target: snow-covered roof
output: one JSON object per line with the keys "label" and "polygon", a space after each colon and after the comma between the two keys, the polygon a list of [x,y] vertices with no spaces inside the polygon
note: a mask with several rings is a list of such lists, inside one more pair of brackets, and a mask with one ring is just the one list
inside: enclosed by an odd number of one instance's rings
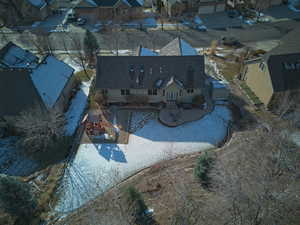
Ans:
{"label": "snow-covered roof", "polygon": [[175,55],[181,56],[185,56],[198,55],[196,50],[188,43],[184,40],[178,37],[169,43],[160,50],[160,55],[167,56]]}
{"label": "snow-covered roof", "polygon": [[137,50],[137,51],[136,55],[139,56],[156,56],[159,55],[155,52],[147,48],[145,48],[140,45]]}
{"label": "snow-covered roof", "polygon": [[47,4],[48,3],[44,0],[27,0],[30,4],[41,9],[42,8],[46,6]]}
{"label": "snow-covered roof", "polygon": [[213,88],[217,89],[220,88],[228,88],[228,83],[226,83],[226,82],[222,80],[219,80],[212,78],[210,79],[213,86]]}
{"label": "snow-covered roof", "polygon": [[33,70],[31,74],[31,78],[37,90],[46,106],[50,108],[54,106],[65,86],[68,81],[72,75],[75,70],[68,65],[52,56],[47,56],[39,66]]}
{"label": "snow-covered roof", "polygon": [[39,59],[35,55],[28,51],[23,49],[20,47],[10,42],[0,51],[0,67],[9,68],[34,68],[38,65],[38,61]]}

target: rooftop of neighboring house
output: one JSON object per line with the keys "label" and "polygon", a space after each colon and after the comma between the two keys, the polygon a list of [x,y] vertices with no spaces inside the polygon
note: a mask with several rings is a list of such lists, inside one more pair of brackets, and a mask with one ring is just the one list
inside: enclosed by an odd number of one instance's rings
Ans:
{"label": "rooftop of neighboring house", "polygon": [[[97,88],[112,89],[147,89],[156,88],[158,89],[167,86],[170,82],[174,82],[185,88],[198,88],[202,87],[205,74],[204,71],[204,57],[199,55],[197,56],[159,56],[155,57],[149,56],[99,56],[97,59],[97,73],[96,86]],[[112,66],[117,65],[119,66]]]}
{"label": "rooftop of neighboring house", "polygon": [[295,29],[283,37],[280,42],[279,46],[271,50],[271,51],[264,55],[263,60],[267,61],[268,69],[269,69],[274,91],[282,91],[290,89],[300,88],[300,45],[299,43],[300,29]]}
{"label": "rooftop of neighboring house", "polygon": [[49,4],[55,0],[27,0],[30,4],[40,9],[41,9],[48,5]]}
{"label": "rooftop of neighboring house", "polygon": [[179,37],[176,38],[165,46],[160,50],[160,55],[163,56],[176,56],[174,55],[181,56],[185,56],[198,55],[197,51],[187,42]]}
{"label": "rooftop of neighboring house", "polygon": [[25,50],[11,42],[10,41],[7,45],[0,50],[0,67],[5,68],[34,68],[38,65],[39,58],[30,52],[26,50]]}
{"label": "rooftop of neighboring house", "polygon": [[144,5],[144,0],[82,0],[84,1],[88,4],[94,7],[111,7],[115,6],[118,2],[122,1],[123,2],[131,7],[139,7]]}
{"label": "rooftop of neighboring house", "polygon": [[26,69],[0,69],[0,116],[9,116],[16,115],[22,111],[33,107],[36,105],[41,105],[42,102],[30,78],[30,71]]}
{"label": "rooftop of neighboring house", "polygon": [[34,69],[33,69],[31,74],[31,78],[38,92],[46,106],[49,108],[53,107],[60,95],[68,81],[71,77],[74,71],[74,69],[68,65],[61,61],[57,59],[53,56],[49,55],[50,56],[45,57],[43,61]]}
{"label": "rooftop of neighboring house", "polygon": [[139,56],[158,56],[158,53],[155,52],[147,48],[142,47],[142,45],[140,45],[137,49],[136,51],[136,55]]}
{"label": "rooftop of neighboring house", "polygon": [[[50,108],[54,106],[66,84],[74,72],[73,68],[51,55],[46,56],[40,63],[39,58],[30,52],[25,50],[11,42],[4,47],[0,51],[0,68],[12,71],[15,73],[20,73],[19,77],[26,73],[22,71],[27,71],[30,79],[45,105],[46,107]],[[14,82],[20,82],[17,78]],[[18,78],[18,75],[13,77]]]}

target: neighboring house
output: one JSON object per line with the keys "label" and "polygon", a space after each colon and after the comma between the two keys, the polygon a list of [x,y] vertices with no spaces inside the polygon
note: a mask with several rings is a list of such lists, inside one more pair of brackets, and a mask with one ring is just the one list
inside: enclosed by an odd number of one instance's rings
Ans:
{"label": "neighboring house", "polygon": [[176,38],[170,42],[160,50],[160,55],[163,56],[187,56],[198,55],[197,51],[188,43],[184,40],[182,38],[178,37],[179,38]]}
{"label": "neighboring house", "polygon": [[300,90],[300,47],[299,43],[300,29],[292,31],[282,38],[279,46],[273,49],[262,57],[246,60],[241,74],[240,79],[245,81],[249,87],[265,106],[272,109],[272,106],[276,105],[278,100],[287,93],[298,91]]}
{"label": "neighboring house", "polygon": [[226,8],[226,0],[200,0],[199,2],[198,13],[201,14],[206,14],[218,12],[224,11]]}
{"label": "neighboring house", "polygon": [[168,16],[169,17],[175,17],[182,16],[183,13],[211,13],[225,10],[225,0],[156,0],[158,1],[154,4],[160,6],[162,10],[164,10]]}
{"label": "neighboring house", "polygon": [[77,16],[88,19],[90,21],[95,22],[99,20],[103,20],[124,19],[132,19],[141,16],[143,10],[142,8],[143,4],[143,0],[81,0],[74,9]]}
{"label": "neighboring house", "polygon": [[96,89],[105,96],[108,103],[168,103],[172,104],[177,103],[191,103],[193,99],[196,95],[203,95],[207,86],[205,81],[206,77],[204,70],[204,56],[196,56],[117,56],[99,56],[97,59],[97,66]]}
{"label": "neighboring house", "polygon": [[22,111],[38,105],[45,109],[56,109],[62,112],[67,108],[70,96],[71,90],[74,84],[73,79],[73,75],[74,69],[63,62],[50,55],[46,56],[43,60],[39,62],[39,59],[31,53],[11,43],[0,50],[0,116],[11,116],[16,115]]}
{"label": "neighboring house", "polygon": [[262,10],[263,9],[265,9],[275,5],[279,5],[284,3],[285,2],[287,1],[283,0],[262,0],[264,1],[258,0],[227,0],[226,5],[227,3],[228,8],[232,9],[241,7],[246,5],[247,4],[248,8],[250,5],[250,7]]}
{"label": "neighboring house", "polygon": [[0,3],[0,17],[4,22],[6,26],[11,26],[31,23],[35,21],[40,21],[45,19],[49,16],[53,14],[52,13],[50,6],[52,2],[52,0],[20,0],[22,1],[11,0],[11,2],[6,5],[3,4],[5,3]]}
{"label": "neighboring house", "polygon": [[135,55],[138,56],[158,56],[158,53],[155,52],[147,48],[142,47],[142,45],[141,45],[137,48],[136,53]]}

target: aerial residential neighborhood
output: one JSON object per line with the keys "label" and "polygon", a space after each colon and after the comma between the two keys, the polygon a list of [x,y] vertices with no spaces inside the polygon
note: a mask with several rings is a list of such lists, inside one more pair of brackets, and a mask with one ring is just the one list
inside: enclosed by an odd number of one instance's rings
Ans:
{"label": "aerial residential neighborhood", "polygon": [[0,0],[0,225],[239,225],[299,225],[300,217],[300,0]]}

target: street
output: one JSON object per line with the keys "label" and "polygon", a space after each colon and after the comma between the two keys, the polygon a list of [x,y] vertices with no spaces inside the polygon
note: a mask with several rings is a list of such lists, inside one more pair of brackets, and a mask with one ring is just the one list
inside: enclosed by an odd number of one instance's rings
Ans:
{"label": "street", "polygon": [[[126,29],[114,32],[110,31],[103,31],[94,33],[99,43],[100,49],[104,51],[109,51],[119,49],[125,49],[132,50],[137,48],[141,44],[145,47],[157,50],[175,38],[179,36],[189,42],[193,47],[198,48],[210,46],[212,40],[217,40],[224,36],[230,36],[234,37],[244,44],[257,42],[259,41],[278,40],[284,35],[292,29],[300,26],[299,19],[279,19],[278,22],[265,23],[261,23],[253,25],[244,25],[239,28],[215,29],[209,29],[205,32],[198,31],[190,28],[167,30],[162,31],[161,29],[150,29],[143,31],[136,29]],[[85,34],[85,30],[81,28],[72,26],[74,27],[68,32],[53,32],[48,34],[52,50],[64,50],[63,40],[65,40],[68,50],[78,50],[75,46],[71,44],[67,36],[75,36],[81,40],[83,40]],[[29,31],[25,31],[21,33],[17,32],[5,32],[0,29],[0,47],[5,45],[7,42],[12,41],[21,46],[29,50],[35,50],[36,48],[33,42],[35,35]]]}

